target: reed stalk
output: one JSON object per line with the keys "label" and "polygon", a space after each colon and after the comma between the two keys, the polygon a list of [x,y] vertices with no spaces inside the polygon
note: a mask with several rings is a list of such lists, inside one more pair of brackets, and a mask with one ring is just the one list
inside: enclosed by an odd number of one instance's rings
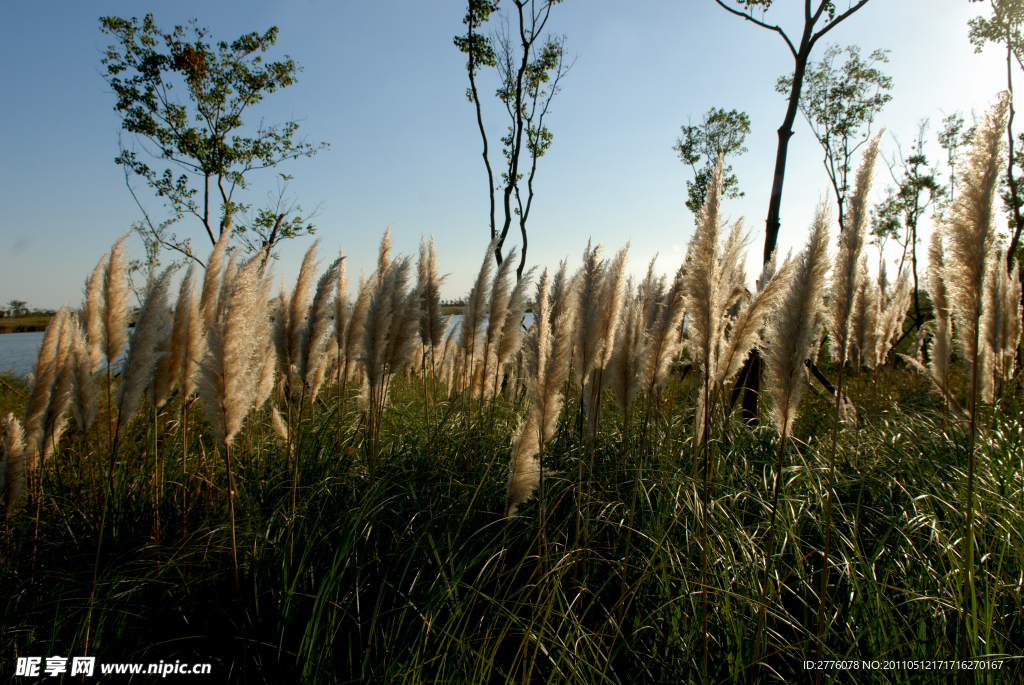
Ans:
{"label": "reed stalk", "polygon": [[[832,445],[829,455],[829,469],[824,539],[817,625],[817,660],[822,658],[827,632],[825,621],[825,610],[828,603],[827,593],[830,565],[831,526],[835,483],[835,464],[843,396],[844,368],[849,361],[853,335],[853,319],[855,312],[857,294],[866,276],[859,265],[870,218],[868,205],[871,186],[883,128],[868,142],[855,178],[854,192],[851,199],[848,225],[841,226],[840,248],[834,269],[833,284],[827,321],[832,359],[840,369],[836,389],[833,417]],[[815,684],[820,683],[821,672],[815,674]]]}

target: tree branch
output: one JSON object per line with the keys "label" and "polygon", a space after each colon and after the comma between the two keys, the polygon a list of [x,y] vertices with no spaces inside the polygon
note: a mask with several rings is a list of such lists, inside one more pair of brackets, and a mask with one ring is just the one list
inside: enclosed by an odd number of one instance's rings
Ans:
{"label": "tree branch", "polygon": [[[815,42],[829,32],[836,26],[861,8],[870,0],[860,0],[858,3],[841,14],[827,25],[820,31],[813,36],[810,43],[813,46]],[[820,14],[821,8],[819,8],[818,16]],[[823,2],[822,7],[825,6]]]}
{"label": "tree branch", "polygon": [[[728,12],[741,17],[761,27],[778,33],[784,39],[792,54],[794,59],[798,58],[798,52],[782,28],[778,26],[773,26],[754,18],[748,14],[727,6],[722,0],[715,0],[715,2]],[[862,0],[861,5],[868,1]]]}

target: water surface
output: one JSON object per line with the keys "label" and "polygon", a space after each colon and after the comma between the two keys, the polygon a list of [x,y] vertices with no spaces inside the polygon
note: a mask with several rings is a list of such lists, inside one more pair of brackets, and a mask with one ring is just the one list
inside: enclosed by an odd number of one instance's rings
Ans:
{"label": "water surface", "polygon": [[10,372],[16,375],[22,376],[30,372],[37,356],[44,333],[40,332],[29,332],[0,334],[0,373]]}

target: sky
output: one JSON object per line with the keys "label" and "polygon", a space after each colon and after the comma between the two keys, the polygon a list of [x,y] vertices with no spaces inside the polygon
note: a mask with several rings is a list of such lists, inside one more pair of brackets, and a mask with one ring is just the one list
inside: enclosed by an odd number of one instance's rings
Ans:
{"label": "sky", "polygon": [[[441,272],[449,273],[444,298],[463,297],[471,287],[489,241],[487,183],[473,106],[467,102],[465,59],[451,41],[463,29],[464,3],[449,0],[290,0],[135,2],[123,1],[5,2],[0,10],[0,66],[3,74],[0,122],[0,304],[16,298],[41,309],[79,303],[85,277],[116,238],[142,216],[115,160],[121,124],[99,60],[112,38],[99,31],[100,16],[140,17],[149,11],[163,30],[196,18],[214,40],[232,40],[245,33],[280,28],[269,59],[294,58],[303,68],[295,85],[270,95],[247,114],[246,124],[300,122],[299,135],[331,146],[320,154],[253,175],[243,200],[260,206],[276,187],[276,172],[294,176],[288,191],[306,210],[321,204],[316,223],[324,261],[343,246],[354,282],[361,268],[373,270],[380,236],[391,225],[395,252],[416,254],[421,236],[435,236]],[[752,232],[748,273],[758,273],[779,128],[787,100],[774,91],[777,78],[792,71],[793,59],[781,37],[729,14],[711,0],[567,0],[553,9],[547,29],[566,38],[566,49],[577,58],[547,116],[553,145],[539,161],[529,230],[528,264],[554,268],[563,257],[576,266],[589,238],[611,252],[630,241],[630,270],[641,275],[657,253],[656,270],[671,274],[682,260],[695,223],[685,203],[690,170],[671,149],[683,126],[714,106],[750,114],[749,152],[731,162],[746,197],[725,202],[722,212],[733,221],[743,216]],[[874,123],[888,127],[882,154],[892,158],[896,138],[907,148],[923,119],[931,119],[931,135],[926,151],[945,179],[944,154],[934,139],[944,115],[960,110],[968,120],[989,108],[1006,82],[1005,62],[993,46],[977,55],[967,39],[969,18],[988,12],[988,4],[954,0],[873,0],[820,41],[812,58],[819,59],[828,43],[892,51],[883,70],[894,79],[893,96]],[[778,246],[784,250],[804,244],[818,198],[831,192],[820,149],[806,121],[798,117],[789,149]],[[494,93],[496,77],[483,73],[479,82],[494,169],[500,166],[500,138],[507,124]],[[799,35],[803,2],[778,0],[763,18]],[[312,237],[282,244],[275,273],[291,282]],[[199,221],[184,219],[177,231],[209,250]],[[163,202],[138,182],[138,197],[154,216],[163,216]],[[879,201],[890,172],[879,163],[872,200]],[[143,256],[142,243],[132,237],[132,253]],[[514,228],[506,246],[519,244]]]}

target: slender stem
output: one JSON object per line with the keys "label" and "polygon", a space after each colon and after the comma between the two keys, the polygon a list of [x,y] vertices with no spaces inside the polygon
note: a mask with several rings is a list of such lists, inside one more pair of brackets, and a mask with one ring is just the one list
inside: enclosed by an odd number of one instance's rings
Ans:
{"label": "slender stem", "polygon": [[788,425],[785,425],[781,436],[777,467],[776,471],[772,507],[766,549],[766,558],[760,600],[759,617],[755,639],[754,659],[748,672],[748,682],[753,683],[756,679],[756,673],[755,668],[760,661],[761,655],[762,638],[767,610],[767,592],[774,551],[774,537],[778,500],[781,487],[781,477],[784,460],[788,429]]}
{"label": "slender stem", "polygon": [[702,523],[701,568],[702,616],[702,626],[701,630],[703,659],[702,664],[702,672],[706,680],[707,676],[708,645],[707,640],[707,618],[708,610],[707,575],[708,515],[710,480],[710,462],[708,446],[709,392],[711,380],[706,377],[704,385],[703,421],[701,447],[703,458],[704,479],[702,496],[703,502],[701,517]]}
{"label": "slender stem", "polygon": [[[115,463],[115,458],[120,429],[120,421],[118,421],[112,436],[107,478],[105,483],[103,504],[98,535],[92,580],[86,619],[86,628],[83,646],[83,655],[87,657],[91,625],[91,617],[99,575],[99,563],[109,504],[109,500],[114,486],[114,478],[113,474]],[[109,380],[109,366],[108,368],[108,382]]]}
{"label": "slender stem", "polygon": [[241,595],[240,590],[238,557],[237,554],[236,527],[234,503],[235,491],[232,469],[229,443],[225,441],[224,446],[224,450],[228,482],[228,496],[230,525],[232,552],[232,561],[233,579],[236,596],[240,599]]}
{"label": "slender stem", "polygon": [[289,567],[293,562],[294,524],[297,495],[297,488],[299,477],[299,457],[303,415],[304,407],[305,383],[302,383],[300,395],[300,401],[298,423],[295,429],[295,447],[293,457],[293,483],[291,505],[291,513],[289,521]]}
{"label": "slender stem", "polygon": [[[825,609],[827,602],[827,592],[830,568],[829,559],[831,536],[831,528],[835,483],[835,465],[839,425],[840,405],[842,401],[845,364],[840,364],[834,406],[834,418],[832,442],[830,453],[829,478],[829,485],[826,495],[828,500],[826,509],[825,536],[822,558],[821,586],[819,592],[819,602],[817,626],[817,660],[821,660],[825,641],[827,637],[827,627],[825,623]],[[815,677],[815,685],[819,684],[822,676],[820,670]]]}
{"label": "slender stem", "polygon": [[158,410],[154,404],[153,411],[153,442],[154,464],[154,482],[155,526],[155,542],[159,546],[160,538],[160,518],[161,486],[161,464],[158,449]]}
{"label": "slender stem", "polygon": [[182,405],[182,462],[181,505],[182,539],[186,538],[186,517],[187,495],[186,479],[187,475],[187,442],[188,438],[187,427],[187,414],[188,402],[185,398]]}
{"label": "slender stem", "polygon": [[108,358],[107,363],[106,378],[107,376],[107,401],[108,415],[107,419],[108,445],[108,450],[113,451],[113,444],[114,440],[113,433],[111,426],[113,422],[112,399],[112,395],[111,388],[112,384],[111,369],[111,364]]}
{"label": "slender stem", "polygon": [[[968,623],[972,616],[975,596],[973,579],[974,569],[973,553],[974,549],[973,520],[974,516],[973,505],[975,446],[977,418],[977,402],[979,367],[980,319],[975,324],[970,403],[970,429],[968,455],[968,478],[966,500],[967,521],[963,544],[962,559],[963,568],[962,603],[962,619],[960,629],[960,660],[965,661],[968,657]],[[965,685],[967,681],[967,671],[961,666],[958,676],[959,684]]]}

